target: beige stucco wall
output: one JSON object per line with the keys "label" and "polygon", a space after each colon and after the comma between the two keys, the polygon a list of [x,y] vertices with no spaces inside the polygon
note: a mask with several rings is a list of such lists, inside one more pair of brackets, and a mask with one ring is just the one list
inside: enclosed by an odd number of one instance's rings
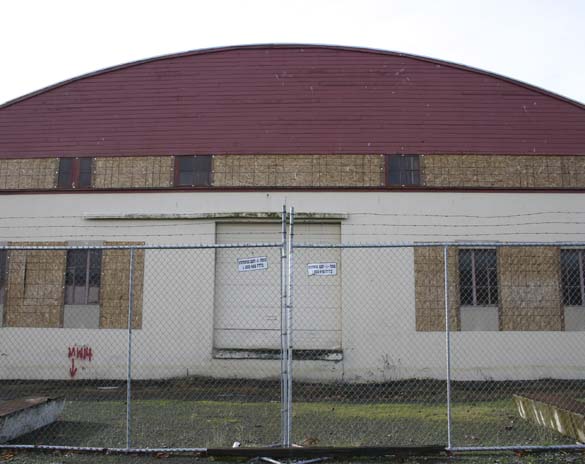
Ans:
{"label": "beige stucco wall", "polygon": [[[3,238],[18,237],[31,241],[70,240],[142,241],[149,244],[212,243],[215,238],[215,222],[209,219],[111,220],[87,220],[83,214],[182,213],[281,211],[283,202],[301,212],[327,212],[348,213],[347,219],[341,220],[341,241],[350,243],[443,240],[455,241],[568,240],[585,236],[585,228],[581,223],[583,194],[478,193],[370,192],[257,192],[243,193],[191,192],[152,193],[146,194],[82,194],[36,195],[2,197],[1,216],[21,217],[10,222],[10,229],[2,229]],[[341,327],[344,360],[340,362],[306,361],[295,363],[295,372],[300,380],[379,381],[412,377],[444,378],[445,352],[445,333],[416,331],[414,253],[411,247],[390,249],[349,249],[341,251],[342,299]],[[148,250],[145,255],[142,327],[133,332],[134,375],[139,378],[197,375],[232,377],[278,378],[280,364],[278,360],[221,360],[212,358],[213,336],[215,254],[213,250]],[[583,376],[585,363],[581,354],[585,348],[585,332],[533,331],[511,332],[457,332],[452,334],[454,379],[574,378]],[[11,378],[69,378],[68,347],[90,345],[95,356],[78,371],[77,378],[125,378],[127,333],[124,329],[49,329],[4,327],[0,329],[0,372]],[[68,204],[67,217],[63,218],[63,204]]]}

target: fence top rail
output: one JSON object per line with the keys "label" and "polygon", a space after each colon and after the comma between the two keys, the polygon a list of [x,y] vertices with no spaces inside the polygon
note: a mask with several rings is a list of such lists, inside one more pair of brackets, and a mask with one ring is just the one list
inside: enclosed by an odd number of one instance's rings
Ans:
{"label": "fence top rail", "polygon": [[535,242],[525,241],[526,242],[516,241],[511,242],[499,241],[495,242],[491,241],[463,241],[459,242],[406,242],[384,243],[338,243],[334,244],[318,243],[294,243],[294,248],[389,248],[405,248],[428,247],[472,247],[476,248],[487,247],[491,248],[506,247],[542,247],[546,246],[565,247],[585,247],[585,242],[565,241]]}
{"label": "fence top rail", "polygon": [[283,243],[273,242],[261,243],[263,242],[253,243],[205,244],[177,244],[129,245],[101,245],[97,244],[79,245],[0,245],[0,250],[133,250],[145,250],[194,249],[221,249],[254,248],[279,248],[283,246]]}
{"label": "fence top rail", "polygon": [[[501,247],[542,247],[546,246],[567,247],[585,247],[585,242],[565,241],[537,242],[522,242],[518,241],[510,242],[501,242],[463,241],[461,242],[408,242],[380,243],[310,243],[306,242],[294,243],[294,248],[316,249],[333,248],[405,248],[428,247],[473,247],[477,248],[484,247],[496,248]],[[195,244],[169,244],[131,245],[103,245],[97,244],[73,245],[0,245],[0,250],[133,250],[145,250],[194,249],[227,249],[250,248],[279,248],[283,246],[283,242],[253,242],[255,243]]]}

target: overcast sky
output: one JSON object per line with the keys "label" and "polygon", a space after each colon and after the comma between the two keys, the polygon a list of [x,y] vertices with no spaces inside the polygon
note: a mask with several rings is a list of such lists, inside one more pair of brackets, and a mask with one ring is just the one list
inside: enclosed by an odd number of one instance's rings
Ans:
{"label": "overcast sky", "polygon": [[310,0],[306,1],[250,0],[133,1],[117,0],[70,1],[62,0],[0,0],[0,103],[66,79],[106,67],[153,56],[215,46],[257,43],[314,43],[362,46],[423,55],[473,66],[521,80],[585,103],[585,0]]}

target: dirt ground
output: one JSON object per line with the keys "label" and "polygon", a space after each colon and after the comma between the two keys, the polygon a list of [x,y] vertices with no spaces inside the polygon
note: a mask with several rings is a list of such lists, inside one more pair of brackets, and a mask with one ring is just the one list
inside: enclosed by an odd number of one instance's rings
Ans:
{"label": "dirt ground", "polygon": [[[147,456],[123,456],[91,455],[71,453],[52,452],[48,453],[42,452],[6,452],[0,454],[0,462],[9,462],[15,464],[29,463],[34,464],[121,464],[125,463],[138,464],[184,464],[196,462],[202,464],[235,464],[239,463],[256,464],[266,464],[258,460],[233,460],[227,461],[213,460],[188,456],[169,456],[165,455]],[[434,457],[416,457],[400,459],[390,457],[351,461],[333,460],[327,462],[345,464],[377,464],[391,462],[397,462],[402,464],[535,464],[572,463],[576,464],[585,463],[585,458],[582,454],[566,453],[528,454],[520,456],[510,453],[486,453],[480,454],[459,455],[448,457],[444,456]]]}

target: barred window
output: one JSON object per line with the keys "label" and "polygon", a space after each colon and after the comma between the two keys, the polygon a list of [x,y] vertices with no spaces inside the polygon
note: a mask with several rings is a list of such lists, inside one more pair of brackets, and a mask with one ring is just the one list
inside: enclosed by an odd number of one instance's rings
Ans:
{"label": "barred window", "polygon": [[387,158],[387,185],[392,186],[415,186],[420,185],[420,164],[419,155],[389,155]]}
{"label": "barred window", "polygon": [[[0,305],[4,304],[5,292],[6,286],[7,264],[7,250],[0,250]],[[0,319],[0,325],[2,322]]]}
{"label": "barred window", "polygon": [[85,188],[91,188],[92,158],[61,158],[59,161],[58,188],[66,189]]}
{"label": "barred window", "polygon": [[475,306],[494,306],[498,304],[497,267],[496,249],[459,249],[459,256],[460,299],[460,305]]}
{"label": "barred window", "polygon": [[175,159],[175,187],[203,187],[211,185],[211,173],[212,157],[209,155],[198,155],[194,156],[177,156]]}
{"label": "barred window", "polygon": [[585,278],[584,274],[585,260],[585,250],[573,249],[561,250],[561,269],[563,296],[563,302],[565,306],[585,306]]}
{"label": "barred window", "polygon": [[67,261],[65,281],[65,304],[79,305],[94,304],[99,303],[99,292],[101,280],[101,270],[102,250],[69,250],[67,253]]}

